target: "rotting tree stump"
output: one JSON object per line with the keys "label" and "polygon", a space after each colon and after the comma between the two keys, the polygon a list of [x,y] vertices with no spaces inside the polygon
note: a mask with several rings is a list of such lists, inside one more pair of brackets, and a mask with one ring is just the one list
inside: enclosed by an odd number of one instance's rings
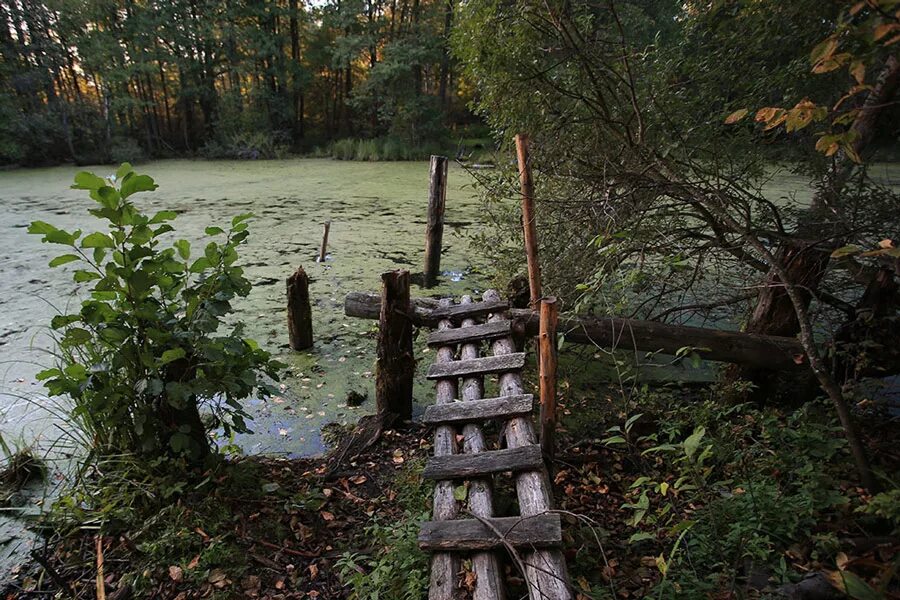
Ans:
{"label": "rotting tree stump", "polygon": [[397,421],[409,421],[412,417],[412,399],[415,362],[413,351],[413,323],[409,316],[410,312],[410,279],[409,272],[405,270],[388,271],[382,275],[382,291],[377,344],[376,383],[376,400],[377,412],[385,426]]}
{"label": "rotting tree stump", "polygon": [[309,292],[309,279],[301,265],[286,281],[287,289],[287,313],[289,340],[290,346],[293,350],[303,350],[313,346],[313,334],[311,308]]}

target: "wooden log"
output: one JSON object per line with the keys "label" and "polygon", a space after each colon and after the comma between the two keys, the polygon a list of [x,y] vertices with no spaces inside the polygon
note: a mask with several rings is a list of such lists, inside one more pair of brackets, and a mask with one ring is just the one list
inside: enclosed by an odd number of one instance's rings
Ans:
{"label": "wooden log", "polygon": [[[564,556],[558,551],[539,549],[524,556],[526,580],[528,584],[530,598],[552,598],[556,600],[572,600],[573,596],[569,585]],[[521,516],[534,516],[546,513],[551,509],[550,485],[544,471],[533,470],[520,472],[515,475],[515,484]],[[532,446],[536,442],[534,428],[530,418],[518,417],[509,420],[505,429],[505,437],[508,448],[513,449]],[[521,395],[524,390],[520,372],[514,371],[503,374],[499,377],[500,395]],[[510,336],[494,340],[491,344],[492,353],[496,356],[515,352],[514,339]],[[493,301],[499,299],[499,294],[494,290],[488,290],[483,296],[484,301]],[[496,315],[489,318],[489,322],[504,317]]]}
{"label": "wooden log", "polygon": [[557,420],[556,391],[557,359],[557,336],[556,332],[558,317],[558,305],[555,297],[541,299],[539,343],[540,347],[539,357],[541,443],[542,450],[547,461],[548,471],[552,478],[553,472],[552,464],[555,452],[555,432]]}
{"label": "wooden log", "polygon": [[429,177],[429,195],[427,215],[424,274],[424,287],[429,288],[435,286],[440,270],[440,266],[448,169],[448,157],[432,155],[431,159]]}
{"label": "wooden log", "polygon": [[386,421],[396,419],[407,422],[412,416],[412,398],[415,363],[413,352],[413,326],[408,317],[410,302],[410,289],[409,272],[405,270],[388,271],[382,275],[382,298],[377,341],[376,384],[376,405],[378,414]]}
{"label": "wooden log", "polygon": [[[799,341],[793,338],[675,325],[650,321],[608,317],[559,318],[557,330],[568,342],[633,351],[659,352],[674,354],[683,347],[694,347],[698,355],[707,360],[738,363],[776,370],[788,370],[803,369],[806,363],[805,354]],[[345,315],[354,317],[378,319],[380,300],[377,294],[355,292],[347,295],[345,302]],[[510,319],[521,324],[527,336],[539,335],[539,313],[526,309],[509,309],[506,314],[498,315],[498,319]],[[431,325],[437,303],[434,299],[418,298],[412,300],[412,321],[418,325]]]}
{"label": "wooden log", "polygon": [[508,517],[484,519],[464,519],[448,521],[433,521],[423,523],[418,536],[418,544],[421,549],[430,551],[438,550],[466,551],[495,549],[509,545],[520,548],[559,546],[562,541],[560,518],[558,514],[549,513],[530,517]]}
{"label": "wooden log", "polygon": [[317,262],[324,262],[326,258],[327,250],[328,239],[330,228],[331,221],[326,221],[323,226],[323,236],[320,248],[320,252],[318,257]]}
{"label": "wooden log", "polygon": [[434,332],[429,335],[427,342],[428,346],[436,346],[460,343],[474,343],[499,337],[503,337],[510,334],[512,325],[511,321],[498,321],[494,323],[487,323],[478,325],[466,326],[460,328]]}
{"label": "wooden log", "polygon": [[[472,557],[472,566],[476,577],[473,600],[502,600],[505,596],[501,571],[496,554],[488,552],[477,552]],[[493,505],[493,479],[489,476],[472,479],[469,483],[467,498],[468,510],[475,516],[481,518],[494,518]],[[476,423],[466,423],[463,428],[463,451],[467,457],[482,457],[487,448],[485,438],[480,425]],[[460,395],[464,403],[472,402],[483,398],[484,392],[483,375],[474,372],[471,376],[463,378],[460,390]],[[479,356],[479,345],[475,343],[462,344],[460,355],[462,361],[478,360]],[[470,317],[463,320],[460,330],[472,330],[477,322]],[[465,295],[460,302],[464,306],[473,304],[471,296]]]}
{"label": "wooden log", "polygon": [[427,374],[427,379],[438,379],[450,377],[459,377],[473,375],[482,375],[498,373],[521,369],[525,364],[525,352],[501,356],[492,356],[456,361],[450,363],[432,364]]}
{"label": "wooden log", "polygon": [[460,454],[448,456],[433,457],[428,460],[423,471],[423,478],[436,480],[449,479],[465,479],[475,477],[483,477],[490,474],[509,471],[517,472],[539,469],[543,467],[542,453],[539,444],[531,444],[518,447],[483,451],[476,454]]}
{"label": "wooden log", "polygon": [[460,402],[452,402],[432,405],[427,408],[423,417],[423,422],[427,424],[445,424],[483,421],[493,419],[503,419],[530,414],[533,410],[534,400],[531,394],[525,395],[507,396]]}
{"label": "wooden log", "polygon": [[531,306],[535,308],[541,296],[541,280],[538,247],[539,249],[536,227],[536,218],[534,204],[534,189],[530,163],[529,142],[528,136],[524,134],[517,134],[515,139],[521,191],[522,217],[529,284]]}
{"label": "wooden log", "polygon": [[287,316],[290,347],[295,350],[303,350],[313,346],[313,335],[311,309],[309,291],[309,279],[302,266],[298,268],[286,281],[287,293]]}
{"label": "wooden log", "polygon": [[[446,600],[454,597],[457,589],[458,574],[460,570],[460,560],[458,555],[446,552],[438,552],[432,555],[429,591],[429,600]],[[440,521],[455,519],[458,515],[459,505],[454,496],[454,483],[449,480],[435,482],[433,498],[433,520]],[[436,427],[434,439],[434,456],[447,456],[459,453],[455,427],[444,424]],[[436,382],[435,406],[430,408],[443,406],[454,401],[458,391],[456,379],[444,379]],[[445,363],[454,360],[455,350],[454,346],[445,346],[437,349],[435,363]],[[453,326],[449,318],[439,322],[438,331],[449,330]],[[452,303],[450,299],[443,299],[440,304],[446,306]]]}

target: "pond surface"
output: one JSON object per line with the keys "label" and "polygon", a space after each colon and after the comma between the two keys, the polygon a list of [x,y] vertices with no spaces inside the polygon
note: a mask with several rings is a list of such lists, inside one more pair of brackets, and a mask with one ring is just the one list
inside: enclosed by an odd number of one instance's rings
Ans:
{"label": "pond surface", "polygon": [[[480,274],[467,237],[477,227],[478,205],[467,172],[453,165],[449,174],[442,268],[445,273],[438,287],[424,291],[415,283],[422,268],[428,183],[428,163],[366,163],[311,159],[277,161],[160,161],[138,166],[138,171],[153,176],[159,185],[157,192],[136,195],[135,202],[148,213],[167,208],[180,214],[173,223],[179,236],[202,248],[205,226],[229,224],[231,216],[252,211],[251,235],[240,260],[254,288],[249,298],[236,300],[237,318],[247,323],[247,334],[290,366],[280,394],[267,402],[250,400],[254,434],[238,436],[234,441],[248,454],[273,453],[291,456],[319,454],[324,448],[320,433],[324,423],[351,423],[374,409],[374,322],[343,316],[343,298],[348,291],[379,290],[381,272],[402,267],[413,273],[413,295],[444,295],[483,291],[485,278]],[[34,374],[54,361],[46,325],[54,314],[78,303],[68,267],[50,269],[46,264],[62,247],[43,244],[25,230],[31,221],[41,219],[66,229],[95,230],[100,223],[85,212],[93,204],[84,191],[69,189],[77,167],[0,172],[0,200],[4,209],[0,230],[0,367],[0,429],[5,439],[26,445],[36,440],[44,447],[60,437],[59,420],[52,415],[60,401],[45,398]],[[316,344],[310,351],[296,353],[287,348],[284,280],[301,264],[309,274]],[[327,261],[316,263],[324,222],[331,220]],[[345,405],[349,390],[369,395],[360,408]],[[420,376],[415,389],[417,402],[426,403],[430,388]],[[422,372],[431,360],[423,344],[418,343]],[[111,174],[112,166],[86,168],[100,175]]]}

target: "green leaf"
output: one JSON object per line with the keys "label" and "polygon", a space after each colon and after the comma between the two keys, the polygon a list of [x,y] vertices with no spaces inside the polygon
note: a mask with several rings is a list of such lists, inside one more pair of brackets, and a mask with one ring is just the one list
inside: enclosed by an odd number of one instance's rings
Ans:
{"label": "green leaf", "polygon": [[639,532],[634,534],[629,538],[628,543],[636,543],[641,541],[650,540],[655,540],[656,536],[652,534],[645,532]]}
{"label": "green leaf", "polygon": [[33,221],[29,226],[27,230],[28,234],[32,234],[45,235],[58,230],[55,226],[54,226],[42,221]]}
{"label": "green leaf", "polygon": [[250,219],[256,216],[252,213],[246,213],[235,216],[232,220],[232,227],[236,226],[242,222]]}
{"label": "green leaf", "polygon": [[106,185],[106,181],[102,178],[90,172],[83,171],[78,173],[77,173],[74,179],[75,184],[71,186],[71,189],[96,190]]}
{"label": "green leaf", "polygon": [[135,193],[146,191],[154,191],[159,187],[150,176],[144,175],[137,175],[132,173],[123,180],[120,192],[122,199],[127,198]]}
{"label": "green leaf", "polygon": [[167,364],[179,359],[183,358],[186,354],[184,348],[175,348],[164,351],[160,359],[160,364],[163,365]]}
{"label": "green leaf", "polygon": [[468,493],[468,489],[466,485],[461,485],[453,488],[453,496],[455,500],[461,502],[466,500]]}
{"label": "green leaf", "polygon": [[159,211],[153,216],[149,222],[149,224],[156,224],[164,222],[170,220],[177,219],[178,213],[174,211]]}
{"label": "green leaf", "polygon": [[691,458],[696,452],[702,439],[705,434],[705,428],[701,426],[698,426],[692,435],[687,438],[684,442],[684,451],[688,458]]}
{"label": "green leaf", "polygon": [[74,281],[78,283],[82,283],[94,280],[101,279],[102,276],[98,273],[94,271],[82,270],[78,270],[74,272],[73,277]]}
{"label": "green leaf", "polygon": [[80,256],[73,254],[65,254],[56,257],[49,262],[49,267],[55,267],[76,261],[80,260],[82,258]]}
{"label": "green leaf", "polygon": [[832,252],[830,256],[835,259],[860,253],[863,249],[859,246],[855,245],[847,245],[837,249]]}
{"label": "green leaf", "polygon": [[127,162],[123,162],[116,172],[116,179],[121,180],[125,178],[128,174],[133,173],[134,170],[131,164]]}
{"label": "green leaf", "polygon": [[81,234],[81,232],[77,231],[71,234],[61,229],[57,229],[46,234],[44,240],[47,242],[72,246]]}
{"label": "green leaf", "polygon": [[54,329],[60,329],[72,323],[77,322],[81,320],[81,316],[76,314],[77,315],[58,315],[54,316],[51,320],[51,327]]}
{"label": "green leaf", "polygon": [[111,237],[105,234],[99,232],[95,232],[88,235],[82,240],[81,245],[82,248],[115,248],[115,244]]}
{"label": "green leaf", "polygon": [[59,369],[55,368],[50,369],[42,370],[35,375],[36,380],[43,381],[55,377],[60,377],[63,373]]}
{"label": "green leaf", "polygon": [[224,233],[224,231],[221,227],[210,226],[205,229],[206,236],[207,235],[211,235],[209,236],[218,235]]}
{"label": "green leaf", "polygon": [[625,438],[621,436],[612,436],[614,437],[607,438],[603,440],[603,443],[607,445],[620,444],[625,444],[626,442]]}
{"label": "green leaf", "polygon": [[194,262],[190,267],[189,271],[192,273],[199,273],[206,269],[211,267],[212,263],[205,257],[201,257]]}

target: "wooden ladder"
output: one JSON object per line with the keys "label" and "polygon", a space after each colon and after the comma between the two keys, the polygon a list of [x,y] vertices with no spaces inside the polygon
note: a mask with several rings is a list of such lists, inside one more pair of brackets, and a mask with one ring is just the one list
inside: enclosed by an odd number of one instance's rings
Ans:
{"label": "wooden ladder", "polygon": [[[436,403],[425,411],[424,421],[435,426],[434,456],[427,462],[423,476],[435,480],[433,520],[422,524],[418,539],[421,549],[433,552],[429,596],[430,600],[450,600],[459,596],[460,553],[470,553],[475,578],[474,599],[495,600],[506,598],[497,551],[508,551],[525,575],[531,600],[569,600],[573,598],[561,550],[561,524],[559,515],[552,512],[549,482],[531,418],[534,397],[524,393],[521,371],[525,363],[525,353],[516,352],[512,334],[512,323],[507,316],[509,305],[493,290],[488,290],[479,303],[464,295],[459,305],[446,298],[431,314],[438,322],[437,331],[430,333],[428,345],[437,348],[435,363],[430,367],[427,377],[436,381]],[[494,516],[493,475],[503,472],[513,472],[520,516]],[[480,423],[493,419],[502,423],[500,438],[506,442],[503,449],[489,449]],[[484,375],[499,374],[500,396],[484,399]],[[469,480],[466,512],[454,496],[454,487],[462,480]],[[486,341],[491,353],[482,356],[479,348]],[[460,427],[463,441],[461,450],[456,439]]]}

